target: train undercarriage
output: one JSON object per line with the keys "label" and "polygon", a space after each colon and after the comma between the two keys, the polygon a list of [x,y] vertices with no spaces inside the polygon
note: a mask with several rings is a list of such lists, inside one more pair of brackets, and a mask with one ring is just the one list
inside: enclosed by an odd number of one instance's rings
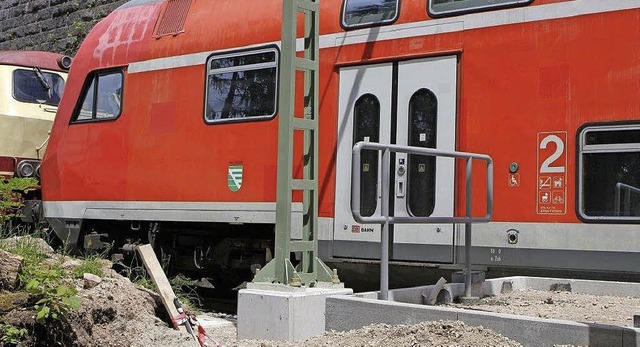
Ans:
{"label": "train undercarriage", "polygon": [[152,245],[166,272],[171,275],[180,273],[195,278],[205,277],[219,289],[231,289],[253,278],[254,273],[272,259],[274,246],[274,230],[271,224],[233,225],[225,223],[183,223],[136,221],[112,221],[84,220],[76,252],[96,252],[111,256],[112,260],[126,264],[135,256],[135,246],[147,243]]}

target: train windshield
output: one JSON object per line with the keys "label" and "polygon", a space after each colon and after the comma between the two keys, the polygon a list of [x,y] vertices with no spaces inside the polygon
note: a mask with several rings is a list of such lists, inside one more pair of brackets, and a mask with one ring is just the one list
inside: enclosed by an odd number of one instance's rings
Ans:
{"label": "train windshield", "polygon": [[33,69],[16,69],[13,73],[13,95],[16,100],[22,102],[44,104],[56,106],[59,104],[65,85],[65,81],[60,75],[53,73],[41,71],[40,69],[35,68]]}

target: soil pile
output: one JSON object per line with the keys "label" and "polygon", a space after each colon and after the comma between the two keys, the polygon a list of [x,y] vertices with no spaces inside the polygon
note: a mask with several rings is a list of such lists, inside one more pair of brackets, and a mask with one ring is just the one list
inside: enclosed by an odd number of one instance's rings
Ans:
{"label": "soil pile", "polygon": [[[79,346],[158,346],[166,344],[175,346],[188,345],[190,337],[173,329],[167,324],[168,318],[158,296],[142,289],[131,283],[127,278],[115,274],[110,278],[106,278],[94,287],[88,290],[83,290],[79,292],[82,302],[80,310],[69,315],[69,325],[76,338],[75,343]],[[156,317],[164,317],[164,321]]]}
{"label": "soil pile", "polygon": [[[68,278],[62,279],[70,285],[75,286],[80,303],[80,309],[69,311],[66,318],[48,319],[42,324],[36,322],[36,312],[34,306],[39,298],[34,298],[23,292],[0,292],[0,303],[5,303],[0,310],[0,323],[27,330],[27,336],[22,338],[17,346],[73,346],[77,347],[92,346],[180,346],[189,345],[191,337],[169,327],[169,320],[158,295],[134,283],[110,269],[111,263],[105,260],[102,279],[85,275],[89,280]],[[58,263],[67,275],[72,273],[74,268],[81,265],[81,261],[52,253],[43,263]]]}

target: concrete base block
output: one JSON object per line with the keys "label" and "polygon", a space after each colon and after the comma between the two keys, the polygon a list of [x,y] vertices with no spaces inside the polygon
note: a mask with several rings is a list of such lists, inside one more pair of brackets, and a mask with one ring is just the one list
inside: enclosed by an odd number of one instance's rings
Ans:
{"label": "concrete base block", "polygon": [[238,306],[237,325],[238,339],[259,339],[279,341],[302,341],[325,332],[325,305],[327,296],[344,295],[352,295],[354,290],[347,288],[296,288],[280,285],[261,285],[256,288],[251,288],[240,290],[238,296]]}

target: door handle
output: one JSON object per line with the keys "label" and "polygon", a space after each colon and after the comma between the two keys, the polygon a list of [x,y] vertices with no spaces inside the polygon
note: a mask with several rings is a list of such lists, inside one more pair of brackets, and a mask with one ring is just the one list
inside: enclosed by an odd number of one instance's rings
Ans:
{"label": "door handle", "polygon": [[405,196],[405,191],[406,189],[404,180],[398,180],[397,182],[396,197],[399,198],[404,198]]}

